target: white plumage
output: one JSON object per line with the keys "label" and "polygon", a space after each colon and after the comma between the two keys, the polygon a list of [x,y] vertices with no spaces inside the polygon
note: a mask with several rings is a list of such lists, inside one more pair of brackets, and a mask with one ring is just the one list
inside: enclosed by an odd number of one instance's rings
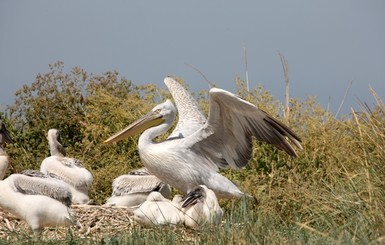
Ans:
{"label": "white plumage", "polygon": [[[0,181],[0,206],[9,212],[26,221],[36,235],[46,226],[57,226],[73,224],[75,220],[69,208],[71,201],[71,192],[67,184],[59,180],[51,178],[37,171],[26,171],[25,174],[12,174],[7,178]],[[7,166],[8,158],[4,149],[6,143],[13,142],[1,121],[0,120],[0,166]],[[0,176],[3,177],[4,173]]]}
{"label": "white plumage", "polygon": [[[59,183],[57,180],[43,179],[35,177],[32,177],[21,174],[13,174],[4,180],[0,181],[0,203],[1,207],[20,218],[26,221],[34,233],[38,233],[46,226],[60,226],[73,224],[75,220],[67,204],[71,197],[71,193],[67,185]],[[59,196],[63,201],[63,203],[47,195]]]}
{"label": "white plumage", "polygon": [[302,149],[299,137],[289,128],[252,104],[227,91],[216,88],[210,89],[210,109],[207,121],[199,110],[196,101],[190,96],[183,96],[189,94],[173,79],[166,77],[165,81],[177,105],[179,113],[179,120],[175,130],[167,140],[160,142],[153,142],[153,139],[167,132],[170,128],[176,116],[176,109],[170,100],[156,106],[146,115],[121,131],[107,139],[104,143],[116,142],[133,135],[143,132],[139,138],[138,146],[141,159],[145,167],[153,174],[166,183],[186,193],[190,193],[197,185],[204,185],[215,192],[218,197],[232,198],[244,195],[233,182],[218,173],[219,168],[228,168],[239,169],[245,166],[251,158],[253,136],[257,139],[271,144],[293,156],[297,156],[289,141]]}
{"label": "white plumage", "polygon": [[170,186],[164,183],[155,176],[150,174],[146,168],[142,168],[130,172],[128,175],[122,175],[114,179],[112,186],[113,191],[112,196],[107,199],[106,206],[122,206],[131,207],[139,205],[145,201],[150,193],[154,191],[159,191],[165,198],[169,198],[171,194],[171,190]]}
{"label": "white plumage", "polygon": [[173,201],[170,200],[163,197],[161,193],[157,192],[151,192],[145,201],[137,208],[133,211],[134,215],[134,220],[141,224],[149,226],[156,225],[175,225],[184,223],[184,215],[181,209],[181,197],[178,195],[174,197]]}
{"label": "white plumage", "polygon": [[48,140],[50,148],[51,156],[44,159],[40,167],[40,171],[46,174],[49,174],[69,184],[72,194],[72,204],[85,204],[89,202],[88,192],[93,180],[93,176],[88,170],[84,168],[79,160],[75,158],[66,157],[64,149],[58,140],[59,132],[55,129],[50,129],[48,132]]}

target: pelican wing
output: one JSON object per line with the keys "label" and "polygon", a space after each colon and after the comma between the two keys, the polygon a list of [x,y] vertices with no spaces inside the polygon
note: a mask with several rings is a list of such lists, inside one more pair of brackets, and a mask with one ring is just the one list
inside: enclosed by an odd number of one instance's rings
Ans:
{"label": "pelican wing", "polygon": [[302,150],[299,137],[289,128],[252,104],[231,93],[221,89],[215,88],[210,89],[210,110],[207,123],[191,137],[192,149],[210,159],[220,167],[225,168],[230,167],[237,169],[246,166],[251,157],[252,149],[252,137],[276,146],[278,149],[286,151],[290,156],[298,156],[289,142],[290,141]]}
{"label": "pelican wing", "polygon": [[178,137],[176,138],[186,137],[194,133],[205,124],[206,118],[200,109],[196,101],[189,92],[187,92],[183,86],[172,78],[167,76],[164,80],[164,82],[168,88],[173,98],[178,110],[178,122],[174,130],[170,135],[169,138]]}
{"label": "pelican wing", "polygon": [[43,195],[48,196],[61,202],[67,206],[71,205],[72,194],[67,184],[55,179],[53,179],[47,176],[43,177],[33,177],[28,175],[20,174],[13,174],[13,183],[16,190],[21,193],[29,195]]}
{"label": "pelican wing", "polygon": [[77,159],[73,158],[52,156],[47,158],[42,162],[40,170],[44,173],[51,175],[53,175],[57,178],[77,188],[82,189],[88,189],[92,182],[93,178],[91,173],[86,169],[80,166]]}
{"label": "pelican wing", "polygon": [[133,175],[142,176],[150,175],[150,174],[147,168],[143,167],[142,168],[136,169],[133,170],[129,172],[129,175]]}
{"label": "pelican wing", "polygon": [[139,176],[135,175],[123,175],[118,177],[114,180],[112,185],[113,191],[113,196],[121,196],[136,193],[142,193],[146,192],[159,191],[165,184],[160,180],[156,177],[152,175],[143,175]]}

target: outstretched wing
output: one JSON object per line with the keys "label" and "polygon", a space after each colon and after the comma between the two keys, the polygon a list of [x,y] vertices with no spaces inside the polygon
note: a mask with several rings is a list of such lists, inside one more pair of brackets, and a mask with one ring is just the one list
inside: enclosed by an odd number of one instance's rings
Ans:
{"label": "outstretched wing", "polygon": [[165,77],[164,82],[167,86],[173,98],[177,108],[178,112],[178,122],[175,128],[171,134],[170,134],[169,138],[173,138],[175,137],[179,138],[186,137],[190,135],[195,132],[205,124],[206,118],[200,109],[196,101],[188,91],[179,83],[170,77]]}
{"label": "outstretched wing", "polygon": [[271,144],[293,156],[297,156],[295,151],[290,142],[302,149],[300,138],[289,128],[252,104],[229,92],[218,88],[212,88],[210,91],[210,110],[207,122],[199,131],[189,137],[188,142],[192,145],[191,149],[202,155],[216,163],[220,167],[225,168],[230,167],[236,169],[246,166],[251,157],[252,149],[252,137],[265,142]]}

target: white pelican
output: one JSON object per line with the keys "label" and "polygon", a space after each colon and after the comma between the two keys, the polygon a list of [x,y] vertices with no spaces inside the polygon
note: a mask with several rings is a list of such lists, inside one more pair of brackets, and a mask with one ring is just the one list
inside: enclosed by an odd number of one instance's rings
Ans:
{"label": "white pelican", "polygon": [[51,155],[43,160],[40,167],[40,171],[46,174],[53,174],[59,179],[69,184],[71,189],[72,195],[72,204],[87,204],[89,200],[88,192],[90,187],[93,180],[92,174],[86,169],[82,166],[80,160],[74,158],[66,157],[64,149],[57,139],[59,135],[58,130],[54,129],[50,129],[48,132],[48,139]]}
{"label": "white pelican", "polygon": [[223,211],[219,205],[218,201],[214,192],[202,184],[194,189],[189,193],[182,199],[182,210],[185,215],[185,220],[184,224],[189,227],[194,227],[205,224],[220,224],[223,215]]}
{"label": "white pelican", "polygon": [[13,174],[4,180],[0,181],[0,206],[16,216],[26,221],[36,236],[46,226],[58,226],[74,224],[75,220],[73,215],[69,208],[71,197],[71,193],[67,184],[48,178],[33,177],[22,174]]}
{"label": "white pelican", "polygon": [[[215,88],[210,89],[210,109],[208,118],[202,125],[200,116],[197,124],[195,115],[199,114],[196,108],[196,102],[187,96],[187,101],[183,101],[183,97],[175,97],[179,93],[188,93],[172,78],[166,77],[165,82],[172,94],[179,110],[179,121],[176,129],[167,140],[160,142],[153,142],[154,138],[167,132],[176,117],[176,109],[170,100],[156,106],[146,115],[104,141],[105,143],[116,142],[139,133],[143,132],[139,138],[138,146],[141,159],[145,167],[153,174],[166,183],[186,193],[191,192],[197,185],[204,185],[215,192],[218,197],[229,198],[240,197],[244,195],[230,180],[218,173],[219,168],[228,168],[239,169],[247,165],[252,153],[252,137],[271,144],[293,156],[297,155],[289,141],[302,149],[299,137],[289,128],[252,104],[229,92],[221,89]],[[193,122],[190,127],[189,119]]]}
{"label": "white pelican", "polygon": [[13,141],[9,134],[9,133],[6,128],[2,121],[0,119],[0,179],[1,181],[4,177],[8,168],[9,162],[9,158],[5,150],[5,147],[6,143],[12,143]]}
{"label": "white pelican", "polygon": [[137,208],[133,211],[134,215],[134,218],[138,223],[150,226],[153,225],[166,225],[171,224],[175,225],[184,223],[184,215],[181,209],[181,196],[176,195],[172,201],[163,197],[161,193],[154,191],[149,194],[145,202],[144,202]]}
{"label": "white pelican", "polygon": [[107,199],[106,206],[122,206],[131,207],[139,205],[145,201],[150,193],[154,191],[159,191],[165,198],[169,198],[171,195],[171,190],[170,186],[164,183],[155,176],[150,174],[146,168],[143,168],[131,171],[128,175],[122,175],[113,180],[112,186],[113,190],[112,196]]}
{"label": "white pelican", "polygon": [[[59,226],[73,223],[73,216],[68,208],[71,202],[71,193],[67,184],[58,180],[50,178],[36,171],[26,171],[25,175],[23,174],[13,174],[4,180],[0,180],[0,206],[16,216],[26,221],[35,234],[39,233],[44,226]],[[13,142],[1,121],[0,122],[0,166],[8,166],[8,157],[3,147],[6,142]],[[2,177],[5,175],[2,172]]]}

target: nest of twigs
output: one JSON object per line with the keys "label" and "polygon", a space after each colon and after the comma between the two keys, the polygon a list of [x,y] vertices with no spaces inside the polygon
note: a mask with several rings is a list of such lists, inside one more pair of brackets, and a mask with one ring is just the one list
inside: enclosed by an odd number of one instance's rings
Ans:
{"label": "nest of twigs", "polygon": [[[123,207],[114,207],[90,205],[73,205],[71,208],[74,212],[76,216],[77,224],[66,227],[46,227],[42,233],[40,238],[51,239],[62,239],[70,235],[78,237],[98,237],[116,234],[122,231],[129,232],[134,225],[132,209]],[[26,222],[18,218],[12,214],[0,208],[0,238],[9,240],[13,240],[17,236],[26,236],[31,237],[33,234]]]}

